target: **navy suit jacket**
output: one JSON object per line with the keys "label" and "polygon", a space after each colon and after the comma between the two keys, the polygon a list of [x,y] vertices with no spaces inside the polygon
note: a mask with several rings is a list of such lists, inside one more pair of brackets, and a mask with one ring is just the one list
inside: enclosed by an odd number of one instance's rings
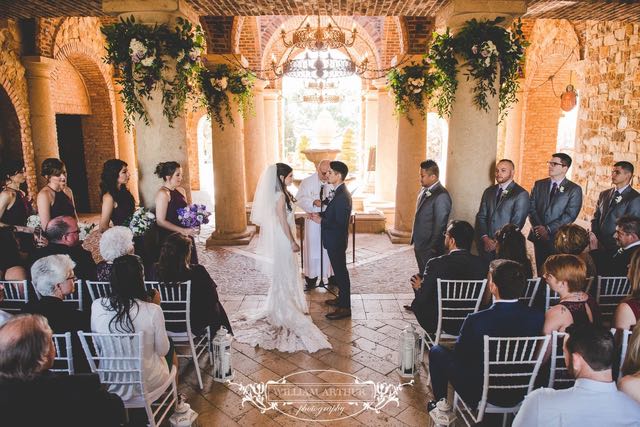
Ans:
{"label": "navy suit jacket", "polygon": [[[454,349],[454,370],[455,374],[454,385],[461,385],[463,389],[461,395],[467,402],[477,402],[481,397],[484,367],[484,335],[494,337],[539,336],[542,332],[545,314],[519,302],[496,302],[488,309],[469,315],[464,322]],[[524,395],[514,396],[518,393],[509,392],[491,403],[498,404],[514,404],[521,400]],[[508,400],[514,399],[513,403]]]}
{"label": "navy suit jacket", "polygon": [[328,250],[338,251],[341,250],[346,250],[348,242],[348,230],[352,207],[352,203],[351,194],[344,183],[335,190],[333,199],[329,203],[325,211],[321,213],[321,233],[324,247]]}

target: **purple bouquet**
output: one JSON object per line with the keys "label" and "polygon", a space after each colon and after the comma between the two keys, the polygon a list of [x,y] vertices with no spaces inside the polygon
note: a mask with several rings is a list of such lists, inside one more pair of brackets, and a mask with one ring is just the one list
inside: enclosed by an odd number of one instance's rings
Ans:
{"label": "purple bouquet", "polygon": [[205,205],[197,204],[193,204],[188,206],[177,210],[178,218],[183,226],[187,228],[196,228],[200,226],[209,222],[209,216],[212,214],[207,209]]}

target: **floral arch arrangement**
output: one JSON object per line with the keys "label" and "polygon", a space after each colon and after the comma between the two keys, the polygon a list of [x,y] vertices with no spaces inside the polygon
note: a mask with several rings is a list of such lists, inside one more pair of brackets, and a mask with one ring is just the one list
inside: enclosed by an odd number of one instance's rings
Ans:
{"label": "floral arch arrangement", "polygon": [[233,96],[235,102],[237,103],[239,112],[244,117],[253,110],[252,95],[252,89],[254,84],[255,78],[253,74],[242,68],[232,67],[226,64],[218,64],[210,68],[203,68],[200,72],[199,77],[199,81],[202,92],[201,104],[206,107],[210,118],[216,122],[220,128],[224,129],[225,120],[235,126],[230,106],[229,93]]}

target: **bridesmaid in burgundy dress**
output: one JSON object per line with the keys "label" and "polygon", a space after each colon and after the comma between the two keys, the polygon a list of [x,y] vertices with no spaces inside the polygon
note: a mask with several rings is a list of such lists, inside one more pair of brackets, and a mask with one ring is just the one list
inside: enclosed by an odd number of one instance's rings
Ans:
{"label": "bridesmaid in burgundy dress", "polygon": [[40,190],[37,197],[37,207],[42,229],[46,230],[47,223],[52,219],[59,216],[71,216],[78,220],[72,191],[67,185],[67,173],[66,168],[63,162],[56,158],[48,158],[43,161],[41,171],[41,175],[47,179],[47,185]]}
{"label": "bridesmaid in burgundy dress", "polygon": [[33,228],[26,226],[27,219],[31,214],[32,208],[24,192],[20,189],[20,185],[26,181],[26,177],[24,165],[23,161],[7,161],[2,168],[2,180],[4,187],[0,195],[0,226],[13,226],[21,251],[29,253],[35,248],[34,243]]}
{"label": "bridesmaid in burgundy dress", "polygon": [[171,234],[177,232],[190,237],[192,241],[191,263],[196,264],[198,263],[197,253],[193,236],[197,233],[197,229],[187,228],[183,227],[178,218],[177,210],[188,206],[186,198],[186,191],[180,185],[182,181],[182,169],[179,163],[174,161],[159,163],[156,167],[155,173],[159,178],[163,179],[163,185],[158,191],[155,198],[156,210],[156,221],[159,233],[159,248],[163,244],[166,238]]}

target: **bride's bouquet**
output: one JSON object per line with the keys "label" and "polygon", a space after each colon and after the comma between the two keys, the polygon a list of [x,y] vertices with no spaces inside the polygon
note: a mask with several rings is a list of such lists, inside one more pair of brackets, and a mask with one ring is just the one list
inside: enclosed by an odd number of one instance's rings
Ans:
{"label": "bride's bouquet", "polygon": [[180,208],[177,210],[178,218],[180,222],[184,227],[189,228],[198,228],[203,224],[207,224],[209,221],[208,217],[212,214],[207,209],[205,205],[199,204],[193,204],[184,208]]}
{"label": "bride's bouquet", "polygon": [[132,215],[127,226],[128,226],[133,233],[135,237],[138,237],[144,235],[146,231],[150,229],[155,222],[155,215],[146,208],[141,207],[136,209]]}
{"label": "bride's bouquet", "polygon": [[26,226],[34,229],[41,226],[41,223],[39,215],[35,214],[28,217],[26,222]]}
{"label": "bride's bouquet", "polygon": [[79,240],[82,241],[86,240],[87,237],[96,226],[98,224],[92,223],[90,223],[78,222],[79,236]]}

